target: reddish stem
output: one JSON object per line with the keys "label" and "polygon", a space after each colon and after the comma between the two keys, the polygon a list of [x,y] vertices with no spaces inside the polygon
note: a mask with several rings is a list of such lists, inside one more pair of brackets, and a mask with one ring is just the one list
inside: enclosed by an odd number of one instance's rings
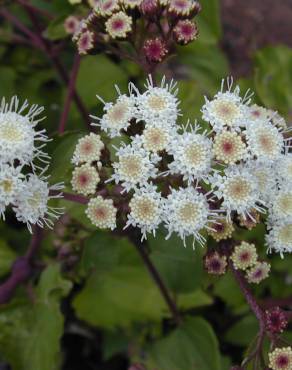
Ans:
{"label": "reddish stem", "polygon": [[80,55],[77,53],[75,56],[73,65],[71,73],[67,91],[67,94],[63,111],[61,117],[59,127],[59,134],[60,134],[64,133],[66,124],[67,121],[73,96],[74,96],[75,85],[80,65]]}
{"label": "reddish stem", "polygon": [[25,255],[21,257],[17,258],[12,267],[11,273],[8,279],[4,283],[0,285],[0,304],[4,304],[9,302],[13,296],[15,291],[19,285],[23,283],[28,280],[31,275],[33,271],[32,262],[34,256],[37,252],[41,244],[42,239],[43,235],[43,231],[38,227],[33,227],[33,234],[31,239],[30,246]]}

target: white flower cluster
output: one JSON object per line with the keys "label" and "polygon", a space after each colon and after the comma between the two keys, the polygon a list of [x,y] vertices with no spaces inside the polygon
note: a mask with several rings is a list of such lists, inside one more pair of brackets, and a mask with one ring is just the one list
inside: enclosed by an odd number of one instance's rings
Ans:
{"label": "white flower cluster", "polygon": [[172,80],[168,84],[164,77],[160,86],[154,86],[150,76],[145,86],[145,91],[141,92],[131,83],[129,87],[129,94],[122,94],[117,87],[118,96],[115,102],[104,103],[104,114],[99,118],[94,116],[95,124],[111,138],[120,137],[122,144],[118,147],[114,146],[117,155],[114,163],[110,163],[113,172],[107,182],[113,181],[117,186],[122,187],[127,199],[131,198],[123,211],[127,212],[126,228],[131,225],[141,229],[143,240],[148,232],[155,234],[158,227],[164,226],[168,233],[167,237],[175,233],[185,241],[186,237],[191,236],[202,245],[205,241],[204,230],[214,232],[223,217],[230,225],[236,216],[247,223],[254,219],[255,214],[269,212],[267,241],[269,250],[273,249],[281,253],[292,251],[292,188],[290,184],[292,177],[292,156],[289,152],[290,142],[285,120],[276,112],[251,104],[251,93],[241,97],[239,86],[233,87],[232,79],[227,79],[227,90],[223,80],[221,89],[211,100],[205,98],[205,103],[202,108],[202,118],[209,126],[209,130],[204,130],[196,123],[182,126],[177,123],[180,113],[176,84]]}
{"label": "white flower cluster", "polygon": [[[29,106],[26,100],[21,106],[18,99],[15,95],[9,103],[3,98],[0,105],[0,217],[5,219],[5,210],[10,206],[13,210],[17,218],[20,222],[26,223],[30,232],[32,232],[32,225],[36,224],[41,227],[45,225],[52,227],[54,218],[58,218],[61,213],[61,209],[49,207],[47,202],[51,198],[56,198],[62,196],[58,191],[62,188],[62,184],[57,184],[50,187],[48,183],[48,177],[44,176],[50,157],[43,150],[48,138],[44,130],[37,130],[36,126],[43,118],[39,117],[43,110],[43,108],[36,105]],[[52,190],[54,195],[50,194]],[[45,169],[41,168],[45,165]]]}

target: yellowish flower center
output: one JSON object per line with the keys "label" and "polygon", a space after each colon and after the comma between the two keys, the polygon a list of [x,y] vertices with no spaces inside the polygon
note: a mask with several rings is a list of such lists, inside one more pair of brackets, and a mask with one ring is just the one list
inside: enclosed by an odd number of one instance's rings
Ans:
{"label": "yellowish flower center", "polygon": [[157,95],[153,95],[148,98],[148,104],[150,108],[156,111],[161,111],[166,108],[166,103],[165,98]]}
{"label": "yellowish flower center", "polygon": [[13,184],[12,180],[8,179],[4,180],[3,179],[0,183],[0,187],[2,188],[5,193],[11,193],[13,189]]}
{"label": "yellowish flower center", "polygon": [[198,212],[197,205],[193,203],[189,203],[184,205],[178,210],[178,218],[183,222],[189,225],[196,221],[198,214]]}
{"label": "yellowish flower center", "polygon": [[232,125],[234,119],[236,119],[240,114],[240,110],[236,104],[227,100],[219,100],[215,101],[214,102],[214,111],[219,118],[223,120],[226,125]]}
{"label": "yellowish flower center", "polygon": [[288,224],[290,225],[283,226],[281,230],[279,232],[279,238],[282,243],[287,244],[291,244],[292,242],[292,224]]}
{"label": "yellowish flower center", "polygon": [[1,127],[0,128],[0,140],[1,138],[9,142],[20,142],[23,138],[23,136],[21,130],[14,125],[5,125]]}
{"label": "yellowish flower center", "polygon": [[191,144],[185,148],[185,157],[188,163],[192,166],[197,166],[201,164],[204,161],[205,157],[205,150],[203,146],[196,143],[195,144]]}
{"label": "yellowish flower center", "polygon": [[241,178],[235,178],[230,181],[226,186],[226,192],[229,197],[232,198],[237,201],[243,201],[250,195],[251,189],[249,182]]}
{"label": "yellowish flower center", "polygon": [[124,120],[125,120],[128,108],[126,104],[123,102],[118,102],[108,110],[107,114],[109,119],[113,125],[117,125]]}

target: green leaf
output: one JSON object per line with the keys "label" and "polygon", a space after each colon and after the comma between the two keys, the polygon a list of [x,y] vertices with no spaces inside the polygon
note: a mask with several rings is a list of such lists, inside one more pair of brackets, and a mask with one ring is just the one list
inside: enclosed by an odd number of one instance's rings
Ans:
{"label": "green leaf", "polygon": [[2,276],[8,273],[11,269],[13,263],[16,258],[16,255],[12,249],[10,249],[6,242],[4,240],[0,239],[0,276]]}
{"label": "green leaf", "polygon": [[177,304],[179,308],[184,309],[188,309],[195,308],[203,306],[210,305],[213,303],[213,298],[208,295],[201,290],[197,290],[195,291],[190,293],[180,294],[178,295],[177,300]]}
{"label": "green leaf", "polygon": [[219,352],[217,339],[210,325],[203,319],[199,317],[195,317],[191,318],[187,318],[182,326],[174,331],[166,337],[159,340],[149,348],[149,350],[146,354],[146,363],[149,368],[156,368],[160,370],[220,370],[221,368]]}
{"label": "green leaf", "polygon": [[166,241],[163,235],[158,235],[155,237],[149,237],[148,241],[152,251],[151,258],[166,284],[167,284],[168,288],[177,293],[182,292],[186,293],[191,292],[199,288],[201,283],[203,269],[202,262],[202,254],[199,246],[194,251],[191,246],[184,248],[183,244],[180,238],[176,237],[173,237]]}
{"label": "green leaf", "polygon": [[238,288],[238,286],[232,275],[228,272],[215,283],[214,290],[215,295],[216,295],[222,299],[226,304],[232,307],[239,307],[245,302],[244,297],[242,293]]}
{"label": "green leaf", "polygon": [[[114,85],[118,85],[122,91],[125,91],[127,87],[127,77],[121,68],[106,57],[102,55],[98,55],[96,56],[88,56],[82,59],[82,60],[77,80],[77,90],[85,103],[89,107],[97,106],[99,102],[96,97],[97,94],[106,101],[111,101],[116,97],[116,93]],[[96,114],[96,111],[91,113]]]}
{"label": "green leaf", "polygon": [[1,352],[3,356],[12,366],[13,370],[58,370],[60,362],[60,339],[62,335],[64,319],[60,311],[60,299],[67,294],[72,285],[61,277],[58,265],[51,265],[42,273],[41,278],[36,290],[35,302],[14,302],[0,310],[0,340]]}
{"label": "green leaf", "polygon": [[256,53],[254,58],[255,72],[255,85],[256,91],[263,104],[268,107],[278,111],[287,116],[291,110],[292,102],[291,83],[292,85],[292,50],[285,46],[278,46],[276,47],[268,47],[261,50]]}
{"label": "green leaf", "polygon": [[199,28],[199,32],[200,32],[198,41],[202,43],[216,43],[222,35],[222,30],[220,18],[220,9],[218,0],[201,0],[200,3],[202,7],[202,11],[201,11],[196,19],[198,23]]}
{"label": "green leaf", "polygon": [[84,288],[75,298],[73,304],[76,313],[79,318],[86,321],[92,325],[99,326],[111,329],[115,327],[125,327],[135,322],[139,322],[147,320],[158,320],[165,316],[170,315],[158,289],[149,275],[133,245],[130,244],[127,240],[120,237],[114,238],[104,234],[100,239],[97,233],[85,247],[85,251],[82,260],[82,266],[85,271],[91,268],[92,272],[87,280]]}
{"label": "green leaf", "polygon": [[68,36],[65,30],[64,26],[64,22],[66,18],[66,16],[63,16],[59,17],[50,22],[45,32],[45,36],[49,39],[55,41],[53,40],[58,40],[64,38]]}
{"label": "green leaf", "polygon": [[10,67],[2,66],[0,68],[0,95],[1,99],[4,95],[7,99],[10,98],[15,93],[15,89],[14,87],[16,76],[14,69]]}
{"label": "green leaf", "polygon": [[258,323],[257,319],[253,316],[249,315],[244,317],[234,324],[227,332],[225,336],[225,339],[233,345],[244,346],[248,346],[254,338],[256,335],[258,331]]}
{"label": "green leaf", "polygon": [[63,181],[69,183],[71,179],[72,175],[73,166],[71,163],[72,156],[78,141],[83,135],[82,133],[77,133],[67,132],[65,134],[55,138],[52,144],[53,146],[50,150],[51,157],[50,170],[50,181],[51,183]]}

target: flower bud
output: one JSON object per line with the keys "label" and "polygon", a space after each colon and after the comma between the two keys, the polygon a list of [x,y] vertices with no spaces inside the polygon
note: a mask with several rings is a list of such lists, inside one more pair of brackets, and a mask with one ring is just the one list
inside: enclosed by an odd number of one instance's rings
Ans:
{"label": "flower bud", "polygon": [[282,311],[280,307],[275,307],[266,311],[266,326],[268,331],[272,333],[282,333],[285,328],[287,327],[288,323],[286,316],[283,310]]}
{"label": "flower bud", "polygon": [[156,39],[149,39],[145,41],[143,48],[144,53],[147,59],[151,62],[158,63],[162,61],[167,54],[168,53],[168,49],[166,47],[165,43],[162,39],[158,38],[154,38]]}
{"label": "flower bud", "polygon": [[147,17],[152,18],[157,12],[159,7],[158,0],[143,0],[140,6],[140,10],[143,15]]}
{"label": "flower bud", "polygon": [[64,22],[64,26],[66,33],[70,34],[74,34],[78,29],[80,21],[76,16],[70,15],[72,16],[67,17]]}
{"label": "flower bud", "polygon": [[204,259],[204,265],[206,269],[209,274],[220,275],[224,274],[226,271],[227,264],[227,260],[226,256],[222,255],[220,255],[217,251],[213,251],[207,253]]}
{"label": "flower bud", "polygon": [[180,20],[175,27],[173,31],[173,35],[175,40],[177,43],[185,45],[196,39],[198,34],[198,29],[195,23],[192,22],[188,20]]}

